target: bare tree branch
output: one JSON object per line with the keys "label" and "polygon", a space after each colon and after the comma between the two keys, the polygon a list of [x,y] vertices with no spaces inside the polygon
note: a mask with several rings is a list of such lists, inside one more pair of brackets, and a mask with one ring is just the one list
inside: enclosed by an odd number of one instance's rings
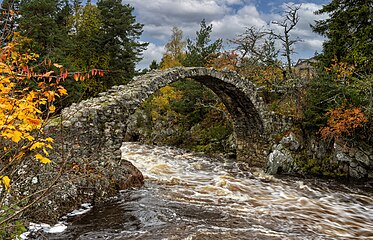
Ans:
{"label": "bare tree branch", "polygon": [[300,41],[300,39],[292,40],[290,38],[290,33],[295,27],[298,24],[299,20],[299,16],[298,12],[301,7],[301,5],[297,5],[293,4],[292,5],[288,5],[286,6],[287,10],[284,11],[284,19],[281,21],[272,21],[272,23],[279,26],[283,28],[283,33],[284,34],[276,33],[272,31],[271,34],[273,36],[282,42],[282,46],[284,47],[284,54],[282,54],[286,57],[287,61],[287,69],[289,74],[292,75],[292,67],[291,54],[295,52],[292,46],[296,43]]}

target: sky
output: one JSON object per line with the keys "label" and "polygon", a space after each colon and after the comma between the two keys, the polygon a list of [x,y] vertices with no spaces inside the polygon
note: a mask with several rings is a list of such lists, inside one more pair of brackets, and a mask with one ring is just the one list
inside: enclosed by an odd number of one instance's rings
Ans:
{"label": "sky", "polygon": [[299,13],[299,22],[291,34],[292,39],[300,38],[302,41],[295,44],[295,53],[292,57],[295,62],[300,58],[309,58],[313,56],[315,52],[321,52],[324,39],[319,35],[312,32],[310,25],[316,20],[326,19],[326,15],[315,15],[314,12],[321,8],[325,4],[329,3],[329,0],[295,0],[291,2],[282,0],[124,0],[123,4],[129,4],[133,7],[137,22],[144,24],[143,31],[140,41],[149,43],[147,50],[143,52],[143,60],[138,63],[137,68],[142,69],[147,68],[154,59],[159,63],[165,50],[164,46],[170,38],[171,34],[171,29],[175,26],[182,30],[184,38],[195,39],[196,33],[200,28],[201,19],[205,19],[207,24],[212,24],[213,26],[211,37],[212,41],[218,38],[222,38],[224,42],[224,47],[227,51],[234,46],[228,44],[228,39],[233,39],[238,35],[243,33],[246,28],[253,26],[260,28],[269,26],[276,27],[270,22],[282,19],[282,14],[287,4],[302,4]]}

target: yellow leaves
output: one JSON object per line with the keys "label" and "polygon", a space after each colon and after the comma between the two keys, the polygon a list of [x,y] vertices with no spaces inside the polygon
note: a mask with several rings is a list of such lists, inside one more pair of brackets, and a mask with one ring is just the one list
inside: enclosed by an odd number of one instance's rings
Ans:
{"label": "yellow leaves", "polygon": [[34,137],[30,135],[26,135],[25,138],[29,141],[31,142],[35,140],[35,138]]}
{"label": "yellow leaves", "polygon": [[57,91],[60,97],[61,96],[68,95],[67,92],[67,90],[61,86],[58,86],[57,89]]}
{"label": "yellow leaves", "polygon": [[[38,149],[42,149],[42,153],[43,152],[45,156],[49,156],[49,152],[45,149],[47,148],[52,149],[52,146],[48,143],[46,142],[53,142],[53,139],[51,138],[46,138],[43,143],[40,141],[33,143],[29,149],[31,151]],[[51,160],[45,157],[38,153],[38,154],[35,155],[35,158],[41,162],[45,164],[51,162]]]}
{"label": "yellow leaves", "polygon": [[5,190],[9,192],[10,190],[10,178],[7,176],[0,176],[0,179],[2,183],[5,188]]}
{"label": "yellow leaves", "polygon": [[160,67],[162,70],[174,67],[182,66],[181,61],[185,58],[185,54],[179,54],[181,55],[177,58],[176,58],[170,54],[164,54],[164,55],[161,61],[160,66]]}
{"label": "yellow leaves", "polygon": [[51,161],[51,160],[45,157],[40,154],[36,154],[35,157],[35,158],[41,162],[41,163],[46,164],[50,163]]}
{"label": "yellow leaves", "polygon": [[57,108],[53,105],[49,106],[49,111],[50,113],[54,113],[56,109]]}
{"label": "yellow leaves", "polygon": [[168,109],[171,101],[177,101],[181,99],[182,97],[182,92],[175,89],[174,87],[168,85],[160,89],[160,95],[154,97],[152,101],[153,104],[160,110],[164,110]]}
{"label": "yellow leaves", "polygon": [[155,120],[161,116],[161,113],[164,113],[171,114],[172,110],[171,109],[171,103],[177,101],[181,100],[182,96],[182,91],[178,90],[171,86],[167,85],[159,90],[161,92],[152,98],[151,103],[156,108],[152,109],[152,110],[150,114],[153,120]]}
{"label": "yellow leaves", "polygon": [[64,66],[56,63],[54,63],[53,66],[55,66],[57,68],[62,68]]}
{"label": "yellow leaves", "polygon": [[36,143],[32,144],[33,145],[29,148],[31,151],[37,148],[41,148],[44,147],[45,143],[39,142],[34,142]]}
{"label": "yellow leaves", "polygon": [[5,138],[10,139],[14,142],[17,143],[22,139],[22,133],[19,131],[18,130],[6,129],[5,131],[1,132],[1,136]]}
{"label": "yellow leaves", "polygon": [[[31,62],[37,59],[39,55],[32,53],[22,53],[18,51],[18,46],[27,40],[22,38],[19,34],[15,34],[12,39],[19,42],[10,42],[5,46],[1,46],[0,57],[0,140],[2,143],[2,163],[3,168],[0,168],[3,174],[0,178],[0,182],[8,192],[10,189],[10,185],[12,174],[5,166],[19,164],[23,158],[27,157],[34,156],[36,160],[46,165],[51,162],[48,151],[52,148],[53,139],[49,137],[44,139],[41,137],[43,133],[43,126],[49,114],[55,112],[56,108],[53,103],[58,98],[67,94],[66,89],[59,85],[59,81],[68,75],[67,70],[62,70],[62,65],[56,64],[51,65],[51,61],[47,59],[43,62],[45,71],[42,73],[35,73],[33,68],[29,67]],[[56,72],[54,67],[60,68],[61,76],[52,76]]]}
{"label": "yellow leaves", "polygon": [[17,143],[21,140],[22,134],[22,133],[16,130],[14,131],[13,131],[11,139],[13,139],[11,140]]}
{"label": "yellow leaves", "polygon": [[47,98],[48,102],[51,102],[55,100],[55,92],[53,91],[46,91],[44,94],[45,97]]}
{"label": "yellow leaves", "polygon": [[[72,76],[77,80],[81,81],[95,75],[100,76],[104,76],[104,71],[97,69],[88,72],[71,74],[61,65],[53,62],[47,58],[43,61],[34,62],[39,56],[33,53],[23,53],[18,49],[23,49],[22,44],[29,41],[16,33],[12,37],[13,42],[9,42],[6,46],[0,46],[0,138],[2,154],[1,159],[2,163],[0,167],[0,184],[3,184],[8,192],[10,188],[10,181],[14,172],[13,165],[21,163],[23,158],[28,158],[33,156],[38,161],[44,164],[50,163],[49,152],[52,148],[53,138],[49,137],[43,137],[43,127],[51,116],[51,114],[57,111],[55,104],[56,99],[60,98],[67,95],[67,90],[59,83]],[[31,66],[38,66],[34,68]]]}

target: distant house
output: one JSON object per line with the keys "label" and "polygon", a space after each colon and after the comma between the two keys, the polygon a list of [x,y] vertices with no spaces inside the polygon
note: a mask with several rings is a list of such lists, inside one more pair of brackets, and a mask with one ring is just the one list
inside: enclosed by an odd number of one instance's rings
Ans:
{"label": "distant house", "polygon": [[294,71],[295,75],[303,79],[309,80],[309,79],[313,78],[316,74],[316,73],[314,65],[318,61],[313,57],[314,58],[306,59],[299,59],[294,67]]}

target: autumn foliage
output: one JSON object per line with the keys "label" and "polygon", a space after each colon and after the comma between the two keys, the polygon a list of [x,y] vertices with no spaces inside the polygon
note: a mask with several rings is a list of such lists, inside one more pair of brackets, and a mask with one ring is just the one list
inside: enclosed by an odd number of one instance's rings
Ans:
{"label": "autumn foliage", "polygon": [[[19,170],[28,162],[33,159],[35,164],[50,164],[54,161],[49,156],[54,141],[51,136],[46,136],[43,131],[45,126],[54,114],[58,112],[55,102],[67,95],[67,91],[61,84],[68,79],[74,79],[77,81],[82,81],[93,76],[101,76],[105,74],[103,70],[94,69],[88,72],[78,72],[70,73],[61,65],[52,62],[48,58],[40,62],[38,54],[22,51],[24,42],[29,40],[21,36],[15,32],[8,43],[0,49],[0,185],[0,226],[13,218],[24,209],[17,198],[18,194],[12,190],[12,185],[22,185],[22,177],[19,176]],[[8,205],[6,199],[12,196],[16,205]],[[38,193],[29,193],[38,197],[43,195],[43,190]],[[46,190],[49,186],[41,186]],[[2,231],[0,227],[0,238],[2,235]]]}
{"label": "autumn foliage", "polygon": [[236,71],[238,70],[238,66],[239,59],[238,54],[234,51],[230,51],[232,52],[225,51],[225,52],[218,54],[212,54],[208,62],[207,67],[212,67],[218,70],[223,70]]}
{"label": "autumn foliage", "polygon": [[369,122],[360,107],[342,107],[344,106],[331,110],[326,113],[328,117],[327,126],[320,129],[320,134],[324,139],[333,138],[337,139],[343,136],[351,136],[356,129],[363,127],[364,123]]}
{"label": "autumn foliage", "polygon": [[[6,173],[8,168],[19,163],[23,157],[31,154],[34,158],[44,164],[50,163],[48,150],[52,148],[51,144],[53,140],[51,137],[41,138],[42,132],[42,128],[45,123],[44,119],[57,110],[54,103],[57,98],[67,95],[67,91],[58,83],[67,77],[63,68],[60,68],[60,76],[56,77],[50,76],[55,72],[51,70],[44,73],[35,73],[33,69],[28,65],[33,61],[37,60],[38,55],[30,53],[21,53],[15,49],[23,40],[15,33],[14,40],[1,49],[0,64],[0,130],[1,172],[0,176],[5,189],[9,191],[11,179]],[[54,68],[61,67],[58,65],[53,65]]]}

